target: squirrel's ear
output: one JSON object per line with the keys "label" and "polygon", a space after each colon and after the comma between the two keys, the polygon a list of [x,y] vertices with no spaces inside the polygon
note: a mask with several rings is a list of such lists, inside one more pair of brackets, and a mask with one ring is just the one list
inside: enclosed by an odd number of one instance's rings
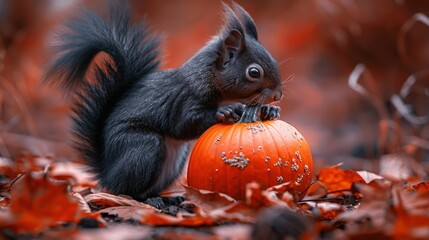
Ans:
{"label": "squirrel's ear", "polygon": [[224,39],[224,45],[225,49],[232,51],[236,51],[239,52],[243,50],[244,48],[244,39],[242,34],[237,30],[234,29],[230,31],[228,36]]}
{"label": "squirrel's ear", "polygon": [[256,40],[258,40],[258,35],[256,25],[254,21],[250,15],[238,4],[235,2],[233,2],[233,8],[235,12],[238,16],[239,17],[241,22],[245,29],[246,33],[252,37]]}
{"label": "squirrel's ear", "polygon": [[238,30],[234,29],[230,31],[228,36],[223,40],[223,65],[224,65],[229,62],[235,57],[236,57],[238,53],[243,51],[245,48],[245,43],[243,35],[238,31]]}

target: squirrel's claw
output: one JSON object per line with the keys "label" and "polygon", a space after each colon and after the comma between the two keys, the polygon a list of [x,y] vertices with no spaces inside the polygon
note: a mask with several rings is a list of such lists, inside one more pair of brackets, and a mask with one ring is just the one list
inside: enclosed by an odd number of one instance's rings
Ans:
{"label": "squirrel's claw", "polygon": [[216,118],[218,122],[229,123],[234,123],[239,121],[242,114],[243,114],[244,106],[246,105],[239,103],[229,104],[231,105],[220,106],[218,109],[216,114]]}
{"label": "squirrel's claw", "polygon": [[263,105],[261,108],[261,120],[269,120],[278,119],[280,116],[280,112],[281,108],[277,106],[267,105]]}

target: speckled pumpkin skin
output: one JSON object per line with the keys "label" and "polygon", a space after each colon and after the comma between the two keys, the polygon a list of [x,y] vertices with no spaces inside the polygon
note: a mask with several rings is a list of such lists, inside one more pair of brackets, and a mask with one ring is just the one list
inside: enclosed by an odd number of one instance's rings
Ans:
{"label": "speckled pumpkin skin", "polygon": [[290,181],[297,185],[295,189],[299,194],[300,198],[304,197],[306,191],[310,185],[313,173],[313,162],[310,147],[301,134],[292,126],[282,120],[271,120],[260,122],[228,124],[217,124],[208,129],[197,141],[190,156],[187,179],[188,185],[196,188],[225,193],[237,199],[243,200],[245,196],[245,187],[247,183],[254,181],[258,182],[265,188]]}

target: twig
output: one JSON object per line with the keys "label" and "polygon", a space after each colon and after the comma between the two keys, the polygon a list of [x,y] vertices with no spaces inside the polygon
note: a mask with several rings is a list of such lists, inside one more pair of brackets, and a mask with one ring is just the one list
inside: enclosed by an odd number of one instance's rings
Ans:
{"label": "twig", "polygon": [[[348,82],[349,87],[362,95],[370,101],[373,105],[377,111],[380,116],[380,129],[378,141],[378,154],[382,154],[382,150],[388,146],[388,133],[385,129],[386,122],[389,123],[390,121],[388,112],[386,108],[382,99],[378,96],[370,92],[363,86],[358,82],[362,77],[363,73],[367,70],[364,64],[360,63],[354,69],[351,73],[349,77]],[[373,86],[377,86],[377,84],[371,76],[368,82]]]}
{"label": "twig", "polygon": [[395,94],[396,95],[392,95],[391,100],[391,101],[394,106],[403,117],[409,122],[414,125],[420,125],[425,124],[429,120],[428,116],[416,116],[411,113],[411,111],[410,106],[405,104],[400,96]]}
{"label": "twig", "polygon": [[428,26],[429,26],[429,19],[425,14],[421,13],[416,13],[402,25],[402,27],[398,35],[397,44],[399,53],[406,63],[410,63],[410,59],[406,48],[405,39],[407,34],[410,30],[416,23],[420,22]]}
{"label": "twig", "polygon": [[417,116],[412,113],[410,106],[405,103],[403,99],[405,99],[410,93],[413,86],[423,77],[429,76],[429,70],[424,70],[411,75],[407,79],[402,86],[399,94],[396,94],[391,97],[391,101],[393,105],[397,110],[402,117],[403,117],[409,122],[414,125],[419,125],[426,124],[429,120],[429,115],[421,116]]}
{"label": "twig", "polygon": [[358,82],[364,72],[366,68],[365,68],[364,64],[361,63],[357,65],[356,66],[350,75],[348,81],[349,87],[351,88],[362,95],[366,97],[369,97],[369,95],[366,89],[361,85]]}
{"label": "twig", "polygon": [[14,178],[11,182],[8,187],[8,190],[10,190],[10,189],[14,184],[16,181],[17,181],[27,173],[22,173],[20,174]]}

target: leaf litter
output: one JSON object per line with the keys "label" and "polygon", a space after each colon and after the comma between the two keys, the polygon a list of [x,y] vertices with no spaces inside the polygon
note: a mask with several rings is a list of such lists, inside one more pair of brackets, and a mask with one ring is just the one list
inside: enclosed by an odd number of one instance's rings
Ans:
{"label": "leaf litter", "polygon": [[[164,209],[158,209],[125,196],[118,196],[103,192],[96,188],[88,188],[84,191],[75,191],[85,186],[97,186],[94,182],[80,178],[79,182],[72,178],[57,180],[49,173],[56,173],[55,168],[62,164],[55,162],[44,168],[36,164],[37,158],[29,156],[19,160],[24,164],[15,165],[16,169],[1,167],[6,172],[20,172],[20,178],[14,181],[15,176],[9,176],[10,187],[2,189],[2,197],[10,199],[1,206],[0,226],[4,234],[52,237],[65,236],[77,238],[95,233],[83,233],[78,229],[93,228],[102,235],[104,230],[112,227],[116,229],[127,228],[117,226],[122,224],[136,226],[143,229],[141,234],[147,237],[162,236],[189,237],[194,230],[197,237],[221,237],[233,236],[239,239],[247,239],[252,236],[301,236],[305,239],[335,238],[342,239],[382,236],[386,238],[405,238],[420,239],[429,231],[429,183],[423,179],[412,178],[412,183],[406,180],[388,179],[371,172],[342,169],[340,165],[321,169],[315,181],[309,189],[306,197],[299,202],[295,192],[293,183],[285,183],[263,190],[257,182],[247,184],[245,201],[238,201],[224,194],[196,189],[183,185],[181,194],[187,199],[180,204],[168,206]],[[225,234],[225,229],[229,229],[241,235]],[[77,170],[71,166],[71,176]],[[183,230],[172,231],[171,227]]]}

